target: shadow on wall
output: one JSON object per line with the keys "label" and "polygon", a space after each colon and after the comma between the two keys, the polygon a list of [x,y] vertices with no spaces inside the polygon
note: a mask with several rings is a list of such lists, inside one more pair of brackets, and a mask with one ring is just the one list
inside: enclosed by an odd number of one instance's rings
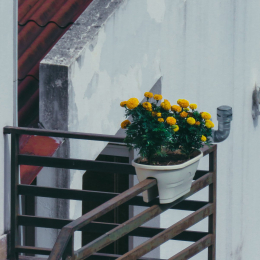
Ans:
{"label": "shadow on wall", "polygon": [[[163,77],[161,76],[154,85],[149,91],[150,92],[152,92],[154,94],[161,94],[162,90],[162,79]],[[124,129],[120,128],[115,135],[116,136],[124,137],[126,136],[125,131]],[[145,96],[142,101],[141,99],[141,102],[145,102],[146,100]],[[130,96],[129,98],[131,98]],[[161,102],[160,100],[159,102]]]}

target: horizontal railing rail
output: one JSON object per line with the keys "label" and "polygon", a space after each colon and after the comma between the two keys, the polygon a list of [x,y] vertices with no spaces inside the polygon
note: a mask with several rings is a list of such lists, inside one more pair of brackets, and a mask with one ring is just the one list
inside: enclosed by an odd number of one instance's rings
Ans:
{"label": "horizontal railing rail", "polygon": [[[122,193],[100,192],[94,191],[44,187],[19,184],[19,165],[30,165],[69,169],[90,170],[96,172],[108,172],[112,173],[134,175],[135,171],[132,165],[128,164],[87,160],[37,156],[19,154],[19,135],[35,135],[77,139],[120,143],[124,143],[124,138],[106,135],[79,133],[15,127],[4,127],[4,134],[11,134],[11,237],[10,241],[11,251],[10,260],[18,259],[18,253],[48,255],[50,260],[69,259],[73,260],[82,259],[149,259],[142,256],[169,239],[194,242],[192,245],[170,258],[175,260],[188,259],[208,247],[208,260],[215,260],[216,212],[216,144],[209,147],[203,147],[203,156],[209,155],[209,171],[198,170],[195,175],[190,192],[172,203],[160,205],[158,197],[149,203],[145,203],[139,194],[145,190],[155,188],[156,180],[148,179]],[[101,205],[76,220],[40,217],[36,216],[18,215],[19,195],[23,195],[85,201],[84,200],[98,201]],[[18,226],[28,226],[61,229],[53,249],[18,245],[19,237]],[[194,212],[179,222],[167,229],[146,227],[140,225],[169,209],[188,210]],[[99,250],[116,241],[125,235],[145,237],[150,238],[146,242],[123,255],[101,254]],[[106,223],[94,221],[122,204],[145,207],[144,211],[123,223]],[[100,236],[96,239],[74,252],[74,231],[86,231]],[[200,201],[186,200],[192,195],[205,187],[209,187],[209,201]],[[187,231],[188,228],[208,216],[208,232]]]}
{"label": "horizontal railing rail", "polygon": [[4,134],[31,135],[47,136],[64,138],[77,139],[85,140],[100,141],[113,142],[120,143],[124,143],[124,137],[119,137],[111,135],[95,134],[88,133],[72,132],[56,130],[49,130],[32,128],[18,127],[14,127],[8,126],[3,128],[3,132]]}

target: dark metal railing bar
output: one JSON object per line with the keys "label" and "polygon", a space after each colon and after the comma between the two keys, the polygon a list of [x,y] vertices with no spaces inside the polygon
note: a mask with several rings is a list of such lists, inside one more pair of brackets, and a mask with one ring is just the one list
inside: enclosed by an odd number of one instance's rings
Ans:
{"label": "dark metal railing bar", "polygon": [[167,260],[181,260],[188,259],[192,257],[208,247],[212,245],[213,241],[213,235],[210,234],[206,236],[194,243],[190,246],[186,248],[172,257]]}
{"label": "dark metal railing bar", "polygon": [[[194,182],[191,187],[191,191],[182,197],[172,203],[155,205],[147,209],[131,219],[125,222],[109,232],[91,242],[75,252],[75,259],[84,259],[94,253],[106,246],[140,226],[146,222],[151,219],[177,204],[181,201],[207,186],[212,182],[212,173],[208,173],[208,174],[204,176],[198,180]],[[71,222],[70,226],[75,226],[75,222]]]}
{"label": "dark metal railing bar", "polygon": [[[213,209],[214,209],[212,204],[208,204],[202,208],[186,217],[157,235],[153,237],[137,247],[123,255],[117,260],[123,260],[136,259],[142,256],[151,251],[155,248],[159,246],[170,239],[171,238],[179,234],[183,231],[192,226],[213,213]],[[77,255],[75,252],[75,256],[77,260]]]}
{"label": "dark metal railing bar", "polygon": [[215,149],[209,155],[209,168],[213,173],[212,177],[213,179],[212,185],[211,183],[209,186],[209,202],[213,203],[215,213],[209,217],[208,222],[208,226],[209,234],[210,232],[213,236],[213,238],[212,238],[214,242],[208,249],[208,259],[211,260],[215,260],[216,258],[216,183],[217,159],[217,146],[215,146]]}
{"label": "dark metal railing bar", "polygon": [[[120,255],[114,254],[108,254],[100,253],[96,253],[94,254],[87,259],[90,260],[109,260],[116,259],[121,256]],[[150,258],[142,257],[136,260],[166,260],[164,259]]]}
{"label": "dark metal railing bar", "polygon": [[50,257],[47,259],[52,260],[59,260],[62,255],[68,243],[72,233],[88,224],[92,221],[96,219],[122,204],[137,195],[143,191],[153,187],[157,184],[155,179],[146,179],[128,190],[120,194],[114,198],[101,205],[74,221],[64,227],[59,234],[52,251]]}
{"label": "dark metal railing bar", "polygon": [[129,164],[122,163],[106,162],[89,160],[73,159],[63,158],[47,157],[27,155],[18,155],[18,163],[21,165],[30,165],[48,167],[60,168],[67,169],[89,170],[91,171],[100,172],[115,173],[136,175],[135,170],[133,166]]}
{"label": "dark metal railing bar", "polygon": [[124,137],[117,137],[113,135],[94,134],[90,133],[72,132],[64,131],[50,130],[42,129],[30,128],[18,127],[14,127],[6,126],[8,127],[4,127],[3,132],[5,134],[13,134],[22,135],[20,134],[31,135],[47,136],[56,137],[66,138],[79,139],[86,140],[99,141],[103,141],[120,143],[124,143]]}
{"label": "dark metal railing bar", "polygon": [[[22,215],[18,215],[18,225],[39,227],[46,228],[60,229],[74,220],[41,217]],[[93,221],[79,231],[87,230],[90,233],[94,233],[103,234],[110,231],[120,225],[116,223],[109,223],[97,222]],[[130,236],[151,237],[165,230],[165,229],[161,228],[145,227],[140,227],[127,234]],[[179,235],[172,239],[177,240],[195,242],[197,241],[208,233],[204,232],[190,231],[184,231]]]}
{"label": "dark metal railing bar", "polygon": [[19,233],[17,221],[17,217],[19,212],[19,197],[18,193],[17,188],[19,181],[19,167],[18,162],[19,144],[19,140],[18,135],[14,134],[11,137],[11,190],[11,210],[10,214],[11,218],[10,225],[11,225],[10,244],[10,259],[17,259],[18,255],[15,249],[19,242]]}
{"label": "dark metal railing bar", "polygon": [[32,254],[49,255],[51,251],[51,249],[47,248],[42,248],[26,246],[16,246],[15,251],[18,253]]}
{"label": "dark metal railing bar", "polygon": [[[43,197],[55,198],[77,200],[81,200],[81,201],[90,199],[93,201],[99,201],[101,204],[115,197],[121,193],[115,193],[96,191],[86,190],[82,190],[59,188],[55,188],[39,186],[25,185],[18,185],[18,194],[23,195],[29,195]],[[188,200],[184,200],[178,204],[171,209],[186,210],[195,211],[208,203],[208,202]],[[152,201],[148,203],[144,202],[142,196],[137,196],[124,203],[130,205],[148,207],[159,203],[159,199],[157,198]]]}
{"label": "dark metal railing bar", "polygon": [[[212,174],[210,171],[209,173],[205,175],[198,180],[192,183],[192,184],[190,192],[186,194],[177,200],[171,203],[165,204],[157,204],[153,206],[160,207],[163,209],[165,208],[165,210],[171,208],[187,198],[193,194],[207,186],[212,183]],[[95,211],[99,212],[99,214],[102,214],[102,212],[100,212],[100,207],[107,204],[109,202],[107,202],[88,213],[69,224],[69,226],[73,228],[74,230],[78,230],[87,224],[94,219],[89,220],[89,218],[93,215],[94,211]],[[122,193],[117,197],[121,196],[124,197],[127,192],[144,182],[145,181],[143,181],[123,193]],[[148,180],[152,181],[150,180],[156,181],[153,179],[146,179],[148,182]],[[103,214],[104,214],[107,212],[103,213]],[[125,199],[128,200],[130,199]]]}
{"label": "dark metal railing bar", "polygon": [[193,179],[194,180],[196,180],[208,173],[210,171],[198,170],[197,170]]}
{"label": "dark metal railing bar", "polygon": [[217,147],[217,146],[216,144],[212,144],[209,146],[205,145],[200,149],[203,153],[203,156],[205,156],[215,151],[216,151]]}

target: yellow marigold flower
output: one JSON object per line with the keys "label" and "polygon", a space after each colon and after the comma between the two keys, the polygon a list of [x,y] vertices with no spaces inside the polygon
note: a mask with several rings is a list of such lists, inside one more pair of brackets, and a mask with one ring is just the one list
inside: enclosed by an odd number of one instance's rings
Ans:
{"label": "yellow marigold flower", "polygon": [[146,98],[152,98],[153,97],[153,93],[149,92],[145,92],[144,95]]}
{"label": "yellow marigold flower", "polygon": [[202,118],[206,120],[208,120],[212,117],[211,116],[210,114],[206,112],[202,112],[201,115]]}
{"label": "yellow marigold flower", "polygon": [[187,108],[189,106],[189,102],[187,100],[183,99],[180,99],[176,102],[183,108]]}
{"label": "yellow marigold flower", "polygon": [[204,142],[208,139],[203,135],[201,137],[201,141]]}
{"label": "yellow marigold flower", "polygon": [[159,123],[160,122],[164,122],[164,119],[162,118],[158,118]]}
{"label": "yellow marigold flower", "polygon": [[154,97],[154,99],[158,101],[158,100],[162,100],[163,96],[162,98],[162,95],[158,94],[155,94]]}
{"label": "yellow marigold flower", "polygon": [[167,111],[171,109],[171,105],[169,101],[165,99],[164,102],[161,103],[161,107],[165,110]]}
{"label": "yellow marigold flower", "polygon": [[179,131],[179,126],[178,125],[174,125],[174,127],[173,131],[175,132]]}
{"label": "yellow marigold flower", "polygon": [[157,112],[152,112],[152,116],[157,116]]}
{"label": "yellow marigold flower", "polygon": [[189,106],[192,110],[197,109],[197,104],[190,104],[190,106]]}
{"label": "yellow marigold flower", "polygon": [[131,122],[128,120],[124,120],[121,124],[121,128],[124,129],[126,129],[129,124],[130,126]]}
{"label": "yellow marigold flower", "polygon": [[129,109],[133,109],[137,107],[139,103],[139,100],[136,98],[131,98],[127,101],[126,105]]}
{"label": "yellow marigold flower", "polygon": [[161,113],[157,113],[157,117],[161,117]]}
{"label": "yellow marigold flower", "polygon": [[180,113],[180,115],[182,118],[186,118],[188,115],[188,113],[184,111]]}
{"label": "yellow marigold flower", "polygon": [[191,125],[193,125],[197,122],[196,121],[193,117],[189,117],[187,120],[187,123]]}
{"label": "yellow marigold flower", "polygon": [[121,107],[125,107],[125,106],[127,102],[128,101],[122,101],[120,104]]}
{"label": "yellow marigold flower", "polygon": [[147,110],[150,111],[152,108],[152,106],[150,102],[145,102],[141,105]]}
{"label": "yellow marigold flower", "polygon": [[201,123],[198,121],[194,124],[197,125],[199,126]]}
{"label": "yellow marigold flower", "polygon": [[177,112],[181,112],[182,110],[182,108],[181,107],[177,105],[173,105],[171,108],[171,110]]}
{"label": "yellow marigold flower", "polygon": [[212,121],[208,120],[206,120],[205,125],[207,128],[213,128],[214,127],[214,123]]}
{"label": "yellow marigold flower", "polygon": [[171,125],[175,125],[176,123],[176,119],[173,117],[167,117],[166,120],[167,124]]}
{"label": "yellow marigold flower", "polygon": [[183,110],[187,112],[191,109],[188,108],[184,108]]}

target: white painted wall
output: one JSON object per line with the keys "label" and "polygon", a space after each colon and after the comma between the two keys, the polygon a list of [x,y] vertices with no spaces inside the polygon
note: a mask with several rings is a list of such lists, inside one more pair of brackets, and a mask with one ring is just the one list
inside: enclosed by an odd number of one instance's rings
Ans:
{"label": "white painted wall", "polygon": [[14,37],[14,33],[16,30],[17,22],[16,9],[17,2],[16,0],[12,1],[8,0],[2,0],[0,3],[0,75],[0,87],[1,91],[0,100],[0,109],[1,113],[0,120],[0,129],[1,133],[0,138],[0,210],[0,236],[9,230],[9,202],[10,196],[9,192],[10,180],[10,159],[8,156],[10,152],[10,145],[8,136],[2,135],[3,127],[15,125],[15,113],[14,94],[16,90],[16,51],[16,37]]}
{"label": "white painted wall", "polygon": [[[217,260],[258,260],[260,252],[258,244],[260,203],[259,183],[260,179],[259,171],[260,163],[258,149],[260,145],[260,127],[257,120],[253,122],[251,114],[253,88],[255,83],[260,85],[260,26],[260,2],[256,0],[218,0],[214,1],[202,0],[124,0],[103,24],[91,23],[85,30],[85,34],[73,34],[73,30],[69,31],[52,50],[42,63],[46,65],[64,66],[68,68],[68,91],[69,103],[68,130],[113,134],[118,130],[124,111],[119,106],[119,102],[134,96],[142,100],[143,91],[148,91],[162,75],[162,95],[173,103],[180,98],[185,98],[192,102],[197,103],[200,110],[210,112],[216,125],[216,108],[221,105],[228,105],[233,107],[232,129],[229,138],[218,146],[217,231]],[[161,247],[161,258],[167,258],[174,254],[183,244],[169,242]],[[171,221],[185,214],[175,210],[173,214],[162,214],[161,226],[169,226]],[[84,156],[95,158],[101,148],[85,150]],[[53,88],[59,88],[59,78],[55,78]],[[192,259],[206,259],[206,252]],[[203,192],[195,198],[205,199],[207,194]],[[78,145],[71,145],[72,153],[78,149]],[[98,30],[93,35],[91,30],[96,26]],[[200,167],[205,167],[205,161]],[[92,37],[87,37],[88,32]]]}

